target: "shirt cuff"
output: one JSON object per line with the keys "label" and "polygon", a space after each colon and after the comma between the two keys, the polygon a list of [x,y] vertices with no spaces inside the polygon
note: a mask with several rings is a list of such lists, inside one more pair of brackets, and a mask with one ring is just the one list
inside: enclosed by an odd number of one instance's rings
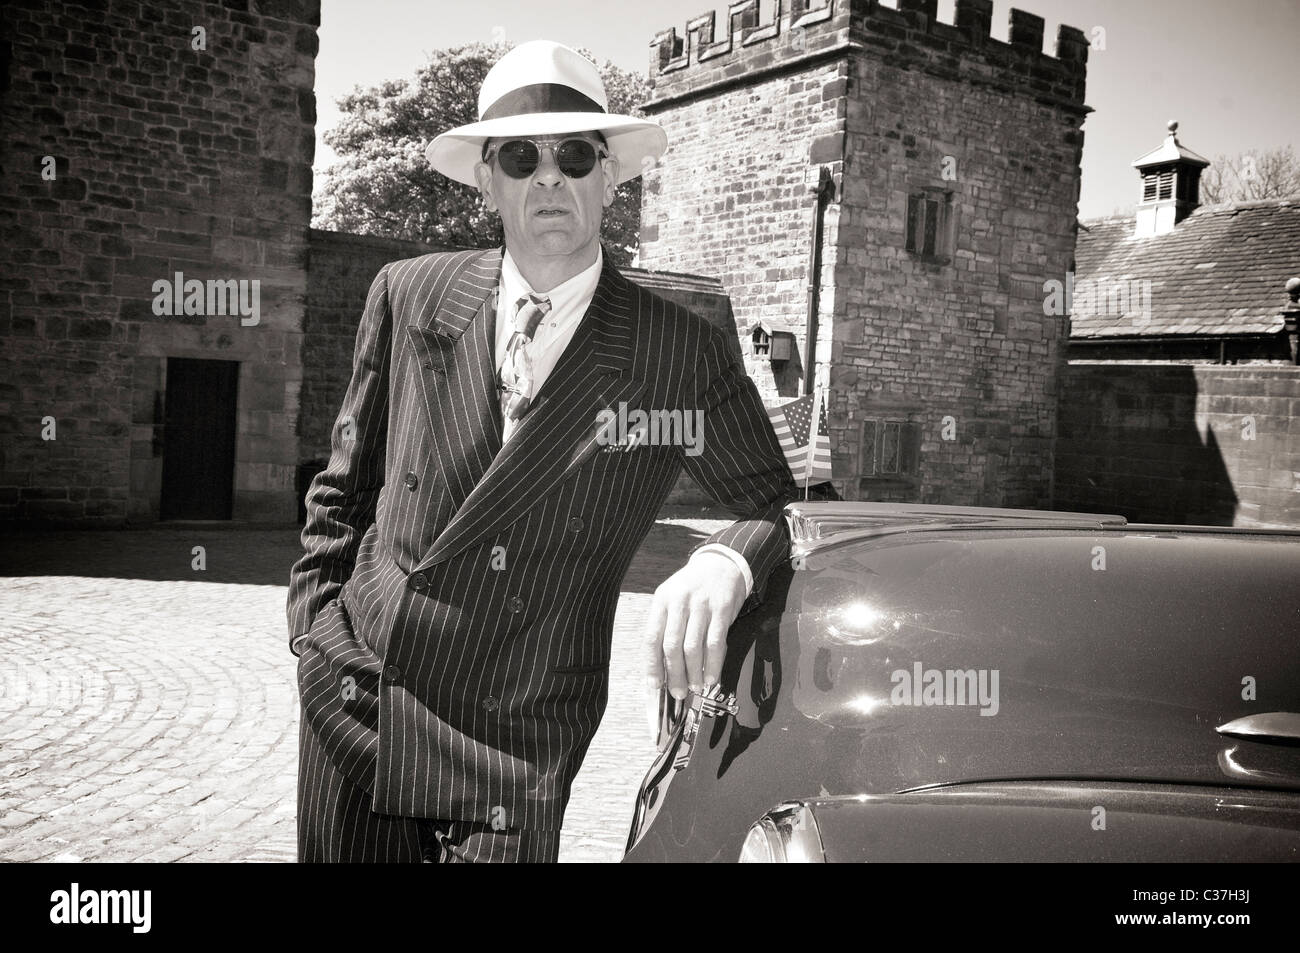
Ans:
{"label": "shirt cuff", "polygon": [[742,574],[745,582],[745,599],[749,596],[753,588],[753,579],[752,572],[745,557],[735,550],[721,543],[709,543],[701,546],[692,553],[692,558],[696,553],[709,552],[715,552],[726,556],[734,562]]}

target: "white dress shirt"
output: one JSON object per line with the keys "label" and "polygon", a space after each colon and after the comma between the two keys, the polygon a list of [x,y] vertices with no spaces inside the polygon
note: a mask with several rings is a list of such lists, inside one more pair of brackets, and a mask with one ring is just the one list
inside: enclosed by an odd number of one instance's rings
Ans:
{"label": "white dress shirt", "polygon": [[[533,371],[532,395],[536,395],[570,342],[592,301],[603,266],[603,253],[598,244],[596,260],[591,266],[546,292],[534,292],[550,298],[551,310],[541,320],[528,347]],[[495,343],[495,363],[498,379],[515,326],[516,305],[520,298],[534,291],[519,271],[508,248],[503,256],[498,292]],[[714,543],[701,547],[694,555],[715,551],[730,558],[744,576],[746,598],[753,589],[752,571],[742,554],[722,544]],[[519,422],[506,418],[503,422],[503,443],[509,440]]]}
{"label": "white dress shirt", "polygon": [[[551,309],[540,321],[528,346],[533,371],[532,396],[536,395],[575,333],[594,296],[603,263],[603,253],[598,247],[596,259],[591,266],[546,292],[535,292],[550,299]],[[534,291],[520,273],[508,249],[503,257],[497,304],[495,346],[495,365],[498,376],[507,356],[508,345],[515,331],[515,318],[519,299]],[[503,442],[508,440],[520,422],[506,418],[504,422]]]}

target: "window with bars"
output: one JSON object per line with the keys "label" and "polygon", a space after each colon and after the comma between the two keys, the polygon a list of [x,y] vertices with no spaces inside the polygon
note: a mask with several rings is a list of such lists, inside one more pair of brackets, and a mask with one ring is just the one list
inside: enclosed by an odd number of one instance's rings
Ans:
{"label": "window with bars", "polygon": [[926,189],[908,196],[905,248],[910,252],[928,258],[943,260],[950,258],[952,251],[951,193],[938,189]]}
{"label": "window with bars", "polygon": [[863,478],[911,479],[917,476],[920,435],[919,425],[902,420],[878,418],[868,418],[862,422],[859,474]]}

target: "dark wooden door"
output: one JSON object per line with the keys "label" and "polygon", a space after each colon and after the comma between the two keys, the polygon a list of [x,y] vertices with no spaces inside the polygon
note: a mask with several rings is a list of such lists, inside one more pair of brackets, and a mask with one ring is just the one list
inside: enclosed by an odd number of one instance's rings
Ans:
{"label": "dark wooden door", "polygon": [[232,512],[237,410],[236,406],[239,362],[168,357],[160,519],[231,519]]}

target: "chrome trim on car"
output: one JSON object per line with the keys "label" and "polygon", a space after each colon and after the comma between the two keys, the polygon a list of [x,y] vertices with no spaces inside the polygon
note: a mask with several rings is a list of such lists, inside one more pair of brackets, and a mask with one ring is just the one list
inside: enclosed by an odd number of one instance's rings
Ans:
{"label": "chrome trim on car", "polygon": [[830,544],[908,532],[985,528],[1042,528],[1093,529],[1127,526],[1126,518],[1117,515],[922,504],[812,501],[787,504],[784,511],[796,555],[810,553]]}
{"label": "chrome trim on car", "polygon": [[1281,711],[1254,714],[1233,720],[1215,728],[1217,732],[1224,735],[1247,740],[1288,744],[1300,744],[1300,714]]}
{"label": "chrome trim on car", "polygon": [[678,747],[673,764],[674,770],[680,770],[688,764],[699,727],[703,718],[715,718],[721,715],[736,715],[739,710],[736,694],[723,691],[720,684],[716,684],[703,694],[693,693],[693,700],[690,708],[686,714],[681,743]]}

